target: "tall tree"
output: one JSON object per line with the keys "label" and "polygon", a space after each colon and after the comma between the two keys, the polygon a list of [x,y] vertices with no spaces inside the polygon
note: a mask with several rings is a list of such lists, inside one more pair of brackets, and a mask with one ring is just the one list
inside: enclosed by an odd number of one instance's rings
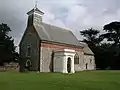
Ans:
{"label": "tall tree", "polygon": [[113,66],[112,64],[113,68],[118,69],[120,69],[120,64],[119,66],[120,62],[120,22],[116,21],[115,21],[113,22],[112,22],[108,24],[104,25],[103,30],[107,31],[106,32],[106,33],[101,35],[100,37],[104,39],[107,39],[107,41],[111,41],[112,43],[111,50],[110,48],[111,51],[109,52],[112,52],[113,61],[112,59]]}
{"label": "tall tree", "polygon": [[97,30],[92,28],[90,28],[86,30],[80,31],[81,35],[85,36],[84,37],[83,42],[87,43],[88,45],[95,55],[95,57],[96,67],[99,68],[101,67],[100,54],[100,50],[99,45],[102,40],[102,38],[99,38],[99,33],[101,33]]}
{"label": "tall tree", "polygon": [[14,40],[12,39],[13,38],[8,35],[11,30],[7,24],[2,23],[1,25],[0,23],[0,64],[3,64],[4,61],[8,61],[13,59],[15,54],[15,51]]}
{"label": "tall tree", "polygon": [[104,39],[105,38],[109,41],[113,41],[115,45],[120,45],[120,22],[114,21],[116,22],[112,22],[108,24],[104,25],[103,30],[107,31],[106,32],[105,34],[101,35],[101,37],[102,35]]}
{"label": "tall tree", "polygon": [[86,38],[82,41],[85,42],[86,42],[91,49],[98,45],[99,45],[99,43],[103,40],[97,36],[99,35],[97,34],[101,33],[99,31],[92,28],[89,28],[89,29],[81,31],[80,30],[81,35],[82,35]]}
{"label": "tall tree", "polygon": [[112,51],[113,49],[112,44],[108,43],[101,43],[101,45],[99,47],[99,59],[101,62],[102,69],[106,69],[107,68],[111,69],[113,64],[113,61],[112,61],[114,57],[113,56],[113,52]]}

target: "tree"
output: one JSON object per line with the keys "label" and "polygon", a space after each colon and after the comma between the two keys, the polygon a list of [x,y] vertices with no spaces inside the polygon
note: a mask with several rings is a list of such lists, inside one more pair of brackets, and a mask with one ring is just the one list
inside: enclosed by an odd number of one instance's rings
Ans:
{"label": "tree", "polygon": [[[86,42],[91,49],[94,53],[95,55],[95,59],[97,68],[104,69],[108,68],[111,69],[120,69],[120,22],[114,21],[116,22],[112,22],[108,24],[104,25],[103,30],[107,32],[103,33],[105,34],[99,35],[99,31],[91,28],[87,30],[81,31],[81,35],[82,35],[86,38],[82,41]],[[104,40],[105,39],[107,39],[107,42],[103,43],[100,42]],[[112,42],[109,42],[110,41]]]}
{"label": "tree", "polygon": [[83,35],[85,39],[83,39],[83,42],[87,43],[88,45],[95,55],[95,57],[96,67],[99,68],[101,67],[100,54],[100,50],[99,45],[102,40],[103,39],[98,37],[100,36],[98,36],[100,32],[99,31],[92,28],[89,28],[89,29],[81,31],[80,30],[81,35]]}
{"label": "tree", "polygon": [[113,41],[115,45],[120,44],[120,22],[114,21],[116,22],[112,22],[106,25],[104,25],[103,30],[107,31],[106,32],[106,33],[102,35],[103,37],[104,38],[105,38],[109,41]]}
{"label": "tree", "polygon": [[104,39],[106,38],[108,41],[112,41],[113,43],[114,49],[117,56],[119,55],[120,41],[120,22],[114,21],[116,22],[112,22],[106,25],[104,25],[103,30],[107,31],[106,32],[106,33],[100,36]]}
{"label": "tree", "polygon": [[108,24],[104,25],[103,30],[107,32],[106,33],[101,35],[100,37],[104,39],[107,39],[107,41],[111,41],[112,43],[111,42],[112,45],[110,50],[112,50],[109,52],[112,52],[113,59],[112,62],[113,63],[112,67],[115,69],[120,69],[120,65],[119,67],[120,61],[120,22],[116,21],[115,21],[113,22],[112,22]]}
{"label": "tree", "polygon": [[100,32],[99,31],[92,28],[89,28],[89,29],[81,31],[80,30],[81,35],[82,35],[86,38],[82,41],[86,43],[87,43],[90,48],[92,49],[96,46],[99,45],[102,40],[102,39],[98,37],[98,35]]}
{"label": "tree", "polygon": [[99,59],[101,62],[101,68],[104,69],[108,68],[111,69],[113,64],[113,61],[112,61],[114,57],[113,56],[113,51],[112,53],[113,47],[112,49],[112,44],[108,43],[101,43],[101,45],[99,47]]}
{"label": "tree", "polygon": [[13,38],[8,35],[11,30],[7,24],[2,23],[1,25],[0,23],[0,64],[3,64],[3,62],[12,60],[13,59],[15,55],[15,51],[14,40],[12,39]]}

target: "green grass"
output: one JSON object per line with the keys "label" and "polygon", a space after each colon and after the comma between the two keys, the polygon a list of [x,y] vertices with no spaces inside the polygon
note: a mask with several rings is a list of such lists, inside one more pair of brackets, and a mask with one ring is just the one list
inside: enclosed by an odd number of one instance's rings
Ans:
{"label": "green grass", "polygon": [[120,71],[83,71],[85,72],[80,72],[73,74],[69,74],[52,73],[20,73],[0,72],[0,90],[120,90]]}

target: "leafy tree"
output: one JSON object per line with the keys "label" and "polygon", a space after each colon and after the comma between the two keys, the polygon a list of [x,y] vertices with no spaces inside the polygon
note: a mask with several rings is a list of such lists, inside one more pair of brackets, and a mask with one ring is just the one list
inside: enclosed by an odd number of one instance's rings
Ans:
{"label": "leafy tree", "polygon": [[[81,31],[81,35],[82,35],[86,38],[82,41],[86,42],[93,52],[94,52],[95,56],[96,64],[97,68],[104,69],[108,68],[111,69],[120,69],[120,22],[114,21],[116,22],[112,22],[108,24],[104,25],[103,30],[107,32],[103,33],[105,34],[99,35],[99,31],[91,28],[87,30]],[[103,39],[107,39],[107,43],[106,41],[105,43],[101,43],[101,41],[105,40]],[[112,42],[108,42],[108,41],[111,41]]]}
{"label": "leafy tree", "polygon": [[2,23],[1,25],[0,23],[0,64],[4,64],[2,63],[6,61],[11,61],[14,57],[16,55],[15,51],[14,40],[12,39],[13,38],[8,35],[11,30],[7,24]]}
{"label": "leafy tree", "polygon": [[82,41],[86,43],[87,43],[90,48],[92,49],[96,46],[99,45],[102,40],[102,38],[99,38],[98,35],[100,32],[99,31],[92,28],[90,28],[86,30],[80,31],[81,35],[82,35],[86,38]]}
{"label": "leafy tree", "polygon": [[83,42],[87,43],[88,45],[95,55],[95,60],[97,69],[98,67],[99,69],[101,65],[100,56],[100,50],[99,45],[102,40],[103,39],[98,37],[100,36],[98,36],[100,32],[98,30],[91,28],[90,28],[86,30],[80,31],[81,35],[85,36],[84,37]]}
{"label": "leafy tree", "polygon": [[113,61],[112,61],[114,57],[113,56],[113,52],[112,51],[113,49],[112,44],[108,43],[102,43],[99,47],[99,59],[101,62],[101,68],[104,69],[108,68],[111,69],[113,64]]}
{"label": "leafy tree", "polygon": [[[106,33],[101,35],[100,37],[104,39],[107,39],[107,41],[111,41],[112,43],[110,44],[112,44],[111,48],[109,52],[113,53],[112,54],[111,57],[112,55],[112,68],[116,69],[120,69],[120,64],[119,66],[120,62],[120,22],[116,21],[112,22],[108,24],[104,25],[103,30],[107,32]],[[110,59],[109,57],[108,59]]]}
{"label": "leafy tree", "polygon": [[117,54],[115,55],[118,56],[120,52],[119,53],[120,43],[120,22],[114,21],[116,22],[112,22],[108,24],[106,24],[103,28],[104,31],[105,29],[106,33],[100,36],[104,39],[106,38],[108,41],[112,41],[113,42],[114,50],[116,51],[113,51]]}

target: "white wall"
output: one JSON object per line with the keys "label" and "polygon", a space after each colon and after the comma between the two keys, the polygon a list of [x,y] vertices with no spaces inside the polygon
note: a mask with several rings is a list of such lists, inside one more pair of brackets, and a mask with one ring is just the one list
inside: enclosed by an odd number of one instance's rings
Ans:
{"label": "white wall", "polygon": [[74,73],[75,72],[74,67],[74,59],[75,51],[74,50],[70,50],[64,49],[66,50],[60,51],[55,52],[54,57],[54,72],[57,72],[68,73],[67,68],[67,61],[70,56],[71,60],[71,73]]}
{"label": "white wall", "polygon": [[[68,73],[67,68],[67,62],[68,58],[71,58],[71,73],[74,73],[76,71],[81,71],[86,70],[86,62],[88,65],[87,66],[87,70],[94,70],[95,68],[95,61],[94,56],[90,55],[81,55],[79,61],[80,59],[79,64],[74,64],[74,58],[75,52],[73,51],[70,52],[70,49],[69,51],[65,50],[63,51],[61,51],[55,52],[54,59],[54,72],[57,72]],[[89,60],[92,59],[91,61]]]}
{"label": "white wall", "polygon": [[56,56],[54,60],[54,72],[63,72],[63,57],[57,56]]}

